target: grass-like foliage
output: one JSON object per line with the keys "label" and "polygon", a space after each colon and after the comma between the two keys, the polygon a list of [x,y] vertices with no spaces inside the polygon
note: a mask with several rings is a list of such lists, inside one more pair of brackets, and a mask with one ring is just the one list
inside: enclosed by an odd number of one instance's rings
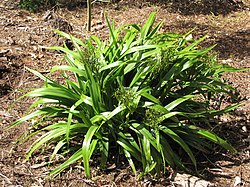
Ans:
{"label": "grass-like foliage", "polygon": [[196,169],[197,165],[194,151],[208,151],[213,149],[214,142],[233,153],[237,152],[231,145],[213,133],[199,127],[200,123],[209,125],[209,120],[215,116],[230,111],[237,106],[232,106],[222,110],[212,110],[210,106],[212,101],[220,94],[230,94],[233,88],[223,82],[220,77],[225,72],[237,70],[217,63],[216,58],[208,53],[213,47],[199,49],[198,44],[203,41],[205,37],[198,40],[193,40],[190,33],[183,35],[171,33],[159,33],[162,23],[155,24],[155,13],[152,13],[142,27],[136,24],[126,25],[117,29],[107,20],[110,32],[110,39],[104,42],[94,35],[84,42],[72,36],[62,32],[56,31],[60,35],[72,40],[75,48],[71,50],[66,47],[50,47],[50,49],[59,50],[64,53],[68,65],[56,66],[51,69],[51,73],[59,70],[64,81],[58,82],[36,71],[28,69],[43,80],[45,85],[24,95],[39,98],[31,107],[35,111],[17,120],[11,127],[18,125],[26,121],[32,120],[34,129],[24,140],[38,134],[39,138],[35,140],[28,153],[27,159],[31,157],[33,152],[47,145],[54,145],[54,150],[51,159],[57,154],[66,154],[68,159],[53,171],[50,175],[57,175],[66,168],[78,161],[82,161],[86,176],[91,177],[90,165],[94,155],[101,167],[105,167],[112,160],[124,156],[127,160],[135,174],[140,168],[143,174],[151,173],[160,175],[165,172],[166,166],[176,168],[186,169],[186,163],[192,163]]}

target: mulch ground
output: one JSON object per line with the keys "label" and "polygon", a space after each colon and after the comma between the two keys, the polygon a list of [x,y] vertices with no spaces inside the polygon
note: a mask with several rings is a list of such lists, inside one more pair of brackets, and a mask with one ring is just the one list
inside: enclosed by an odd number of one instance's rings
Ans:
{"label": "mulch ground", "polygon": [[[27,71],[24,67],[29,67],[43,73],[47,73],[52,66],[63,64],[61,55],[52,51],[44,50],[41,46],[61,45],[63,40],[53,34],[52,27],[67,31],[72,26],[71,34],[83,39],[93,34],[105,39],[108,35],[108,29],[102,13],[106,12],[109,17],[114,20],[117,27],[128,23],[136,23],[143,24],[151,12],[157,11],[157,21],[165,20],[162,31],[167,32],[185,33],[195,28],[193,35],[196,39],[207,34],[208,38],[201,46],[217,45],[214,50],[218,53],[219,62],[239,68],[250,68],[250,25],[249,0],[241,1],[227,0],[215,1],[211,0],[201,1],[186,1],[182,0],[174,1],[148,1],[144,0],[134,1],[127,0],[118,1],[108,4],[94,3],[93,8],[93,21],[92,32],[86,32],[86,7],[82,3],[59,7],[54,7],[53,18],[46,20],[46,10],[33,13],[18,8],[18,2],[11,0],[2,0],[0,4],[0,185],[5,186],[114,186],[178,186],[172,171],[167,176],[157,180],[149,176],[137,181],[126,163],[119,167],[110,167],[106,171],[101,171],[93,167],[93,180],[86,180],[80,164],[73,166],[55,179],[46,179],[46,175],[53,169],[54,165],[49,166],[45,164],[50,153],[46,149],[40,154],[34,155],[29,161],[24,162],[25,154],[31,144],[30,140],[18,146],[14,143],[21,134],[29,132],[29,124],[25,124],[9,131],[8,127],[14,121],[25,113],[32,100],[25,98],[21,100],[17,100],[23,93],[27,92],[28,88],[39,87],[42,83],[39,79]],[[224,76],[237,90],[236,94],[241,100],[243,105],[233,112],[219,117],[219,123],[212,130],[217,133],[228,141],[240,151],[237,155],[228,155],[224,153],[218,153],[211,155],[202,155],[199,161],[202,175],[212,185],[221,187],[234,186],[236,180],[240,179],[242,183],[237,186],[250,186],[250,80],[250,71],[230,73]],[[223,99],[224,105],[232,104],[231,100]],[[188,176],[183,174],[181,180],[185,181]],[[57,158],[59,163],[66,158]]]}

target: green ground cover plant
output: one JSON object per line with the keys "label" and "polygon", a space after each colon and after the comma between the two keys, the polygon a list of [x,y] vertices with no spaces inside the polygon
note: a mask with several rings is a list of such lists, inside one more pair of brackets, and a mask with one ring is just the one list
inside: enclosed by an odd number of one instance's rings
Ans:
{"label": "green ground cover plant", "polygon": [[[56,46],[49,48],[63,52],[68,65],[54,66],[51,70],[51,74],[46,76],[34,70],[27,69],[44,81],[44,86],[33,90],[23,96],[39,98],[30,107],[33,111],[16,121],[11,128],[21,124],[26,121],[32,121],[32,133],[22,136],[18,141],[23,142],[37,134],[39,138],[34,141],[27,155],[28,160],[34,152],[45,146],[54,147],[51,160],[58,154],[66,155],[68,159],[49,174],[55,176],[68,167],[78,161],[82,162],[86,176],[91,177],[90,165],[97,156],[100,168],[105,168],[112,158],[125,157],[135,174],[154,174],[159,176],[165,173],[168,166],[189,171],[190,162],[197,170],[197,163],[194,151],[208,152],[213,150],[215,143],[232,153],[237,151],[227,142],[208,130],[200,128],[200,124],[210,126],[209,121],[215,116],[233,110],[237,105],[231,106],[221,110],[212,110],[211,103],[217,98],[218,94],[224,94],[232,96],[231,91],[235,89],[222,81],[221,75],[226,72],[239,70],[218,63],[215,56],[210,53],[214,46],[199,50],[198,46],[206,37],[197,40],[193,39],[191,33],[184,34],[166,33],[159,32],[162,22],[155,24],[155,13],[152,13],[143,26],[133,24],[125,25],[116,29],[113,22],[107,21],[111,37],[106,41],[101,41],[97,36],[91,36],[86,42],[60,31],[55,31],[73,42],[74,46],[73,50],[68,49],[66,45],[62,47]],[[64,82],[58,82],[53,79],[52,73],[60,71]]]}

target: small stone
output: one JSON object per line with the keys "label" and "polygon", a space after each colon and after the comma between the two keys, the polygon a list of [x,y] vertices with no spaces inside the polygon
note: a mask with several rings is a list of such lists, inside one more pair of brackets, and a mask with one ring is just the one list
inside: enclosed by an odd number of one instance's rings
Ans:
{"label": "small stone", "polygon": [[242,127],[243,132],[247,132],[247,127],[245,126]]}
{"label": "small stone", "polygon": [[242,184],[241,178],[238,176],[236,176],[234,182],[234,187],[236,187]]}
{"label": "small stone", "polygon": [[8,58],[6,57],[0,57],[0,62],[3,62],[8,60]]}
{"label": "small stone", "polygon": [[192,186],[199,187],[206,187],[213,186],[213,184],[211,182],[203,180],[197,177],[187,174],[183,174],[177,173],[176,175],[172,177],[173,183],[173,184],[178,185],[182,187]]}

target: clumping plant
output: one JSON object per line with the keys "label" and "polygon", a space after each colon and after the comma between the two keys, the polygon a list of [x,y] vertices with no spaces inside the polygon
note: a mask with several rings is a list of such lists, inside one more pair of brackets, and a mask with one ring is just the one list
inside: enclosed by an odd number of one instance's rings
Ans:
{"label": "clumping plant", "polygon": [[60,71],[64,81],[58,82],[54,80],[51,75],[46,76],[34,70],[27,69],[44,81],[44,86],[33,90],[23,96],[39,98],[31,106],[32,112],[17,120],[11,127],[14,127],[26,121],[32,121],[33,132],[25,136],[22,142],[34,136],[39,135],[28,152],[27,159],[31,157],[33,152],[43,147],[53,145],[52,159],[58,154],[66,155],[68,159],[49,174],[55,176],[68,167],[78,161],[82,161],[86,177],[91,177],[90,164],[94,158],[99,158],[97,163],[104,169],[111,159],[122,157],[126,158],[134,174],[154,174],[159,175],[163,174],[168,166],[181,169],[188,170],[187,165],[191,163],[197,168],[197,162],[193,151],[206,152],[214,148],[214,142],[232,153],[237,152],[231,145],[210,131],[200,128],[200,124],[208,125],[211,118],[234,109],[237,105],[230,106],[222,110],[215,110],[211,108],[211,103],[220,94],[230,95],[233,88],[222,81],[221,76],[224,72],[237,71],[230,67],[217,63],[215,56],[210,54],[212,47],[199,49],[198,44],[203,41],[205,37],[197,40],[193,39],[191,33],[184,34],[164,33],[159,32],[162,22],[155,25],[155,13],[152,13],[143,26],[131,24],[115,29],[114,22],[107,21],[111,37],[106,41],[101,41],[97,36],[92,36],[84,42],[72,36],[62,32],[56,31],[60,35],[72,40],[74,47],[73,51],[66,47],[53,46],[49,48],[63,52],[68,65],[56,66],[52,67],[51,72]]}

